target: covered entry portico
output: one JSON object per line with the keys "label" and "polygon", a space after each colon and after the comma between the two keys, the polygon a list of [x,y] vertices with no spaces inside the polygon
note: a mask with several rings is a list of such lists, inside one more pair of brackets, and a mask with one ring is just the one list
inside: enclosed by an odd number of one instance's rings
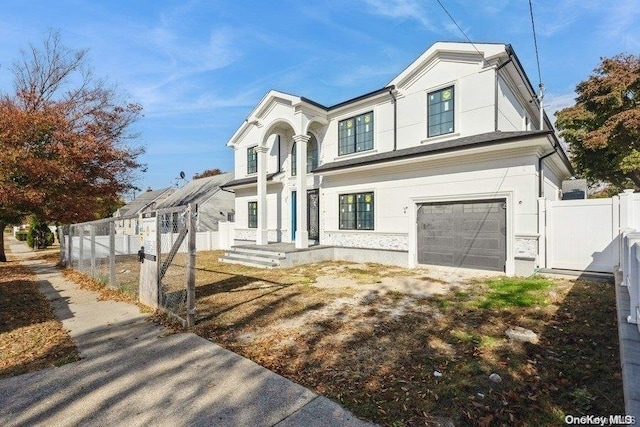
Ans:
{"label": "covered entry portico", "polygon": [[[275,242],[293,242],[296,249],[307,249],[310,244],[319,243],[321,230],[319,177],[313,175],[312,170],[317,164],[322,142],[328,122],[322,109],[300,98],[277,92],[270,92],[234,136],[228,144],[238,151],[236,166],[236,180],[229,182],[225,188],[236,192],[236,240],[253,240],[259,247]],[[247,163],[242,160],[247,149]]]}

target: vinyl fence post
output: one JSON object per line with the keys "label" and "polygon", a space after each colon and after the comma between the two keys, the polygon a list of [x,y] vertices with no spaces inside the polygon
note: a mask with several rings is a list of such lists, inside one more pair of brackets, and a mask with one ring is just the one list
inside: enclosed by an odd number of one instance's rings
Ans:
{"label": "vinyl fence post", "polygon": [[92,225],[89,225],[90,229],[90,244],[91,258],[90,262],[91,268],[91,277],[94,278],[96,277],[96,248],[95,241],[96,237],[95,232],[95,227],[92,223]]}
{"label": "vinyl fence post", "polygon": [[82,271],[84,267],[84,225],[80,225],[79,228],[79,245],[78,266],[77,270]]}
{"label": "vinyl fence post", "polygon": [[109,278],[109,283],[111,287],[116,288],[115,261],[115,222],[110,220],[109,227],[109,269],[110,273]]}
{"label": "vinyl fence post", "polygon": [[68,240],[67,249],[68,253],[67,258],[67,267],[72,268],[73,268],[73,261],[72,257],[73,251],[72,253],[73,240],[74,228],[76,228],[72,225],[69,225],[68,232]]}
{"label": "vinyl fence post", "polygon": [[188,262],[187,266],[188,270],[187,285],[187,312],[186,327],[193,327],[195,324],[195,277],[196,255],[196,219],[197,205],[189,203],[187,212],[188,216]]}

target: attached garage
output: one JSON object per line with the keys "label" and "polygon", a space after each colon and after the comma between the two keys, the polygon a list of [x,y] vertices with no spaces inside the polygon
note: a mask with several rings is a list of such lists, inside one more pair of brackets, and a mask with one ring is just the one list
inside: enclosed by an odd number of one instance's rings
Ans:
{"label": "attached garage", "polygon": [[427,264],[501,271],[505,271],[506,253],[506,199],[493,199],[458,202],[445,202],[423,203],[418,206],[417,217],[417,259],[419,264]]}

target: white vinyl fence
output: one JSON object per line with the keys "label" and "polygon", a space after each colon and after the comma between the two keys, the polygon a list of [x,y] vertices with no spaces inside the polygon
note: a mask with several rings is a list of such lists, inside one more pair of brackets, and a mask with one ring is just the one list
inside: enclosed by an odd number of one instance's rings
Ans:
{"label": "white vinyl fence", "polygon": [[622,286],[627,286],[630,299],[630,314],[626,320],[630,323],[639,324],[638,327],[640,332],[640,326],[639,322],[640,318],[640,232],[634,229],[629,228],[624,231],[621,237],[621,246],[620,250],[621,258],[620,268],[622,273]]}
{"label": "white vinyl fence", "polygon": [[[93,258],[98,259],[108,258],[110,255],[110,235],[91,236],[89,233],[84,235],[75,235],[70,239],[65,242],[66,246],[71,240],[71,259],[75,261],[83,259],[85,260]],[[137,235],[121,235],[115,234],[114,239],[115,255],[133,255],[137,253],[141,246],[140,237]],[[209,231],[196,233],[196,251],[205,251],[223,249],[220,244],[219,232]],[[178,233],[162,233],[161,236],[163,246],[171,247],[177,238]],[[184,241],[179,248],[178,253],[187,253],[187,246]],[[68,252],[68,245],[65,251]],[[86,224],[87,230],[90,228]]]}
{"label": "white vinyl fence", "polygon": [[621,260],[621,233],[628,228],[640,229],[640,195],[629,191],[611,198],[579,200],[567,200],[559,201],[539,200],[539,217],[541,234],[540,241],[540,265],[545,268],[612,273]]}
{"label": "white vinyl fence", "polygon": [[[139,290],[138,286],[140,273],[138,251],[141,251],[143,226],[142,219],[136,215],[125,217],[111,218],[89,222],[69,225],[60,229],[61,253],[60,252],[61,263],[89,275],[113,288],[124,291],[137,297]],[[235,233],[234,224],[220,222],[218,231],[196,232],[196,251],[207,251],[219,249],[227,249],[232,245]],[[167,227],[168,232],[160,232],[158,242],[161,248],[172,248],[179,237],[176,227]],[[186,238],[178,248],[176,253],[188,253],[188,244]],[[163,220],[165,226],[178,217],[172,214]]]}

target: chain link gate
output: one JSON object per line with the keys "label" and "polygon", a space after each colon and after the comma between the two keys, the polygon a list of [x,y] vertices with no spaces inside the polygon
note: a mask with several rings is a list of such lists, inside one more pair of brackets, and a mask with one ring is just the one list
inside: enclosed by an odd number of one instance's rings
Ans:
{"label": "chain link gate", "polygon": [[163,209],[143,214],[141,218],[142,225],[141,240],[142,244],[139,255],[141,264],[140,285],[140,297],[142,302],[157,308],[187,327],[193,326],[195,322],[195,266],[196,258],[195,233],[196,213],[195,205],[191,205]]}

